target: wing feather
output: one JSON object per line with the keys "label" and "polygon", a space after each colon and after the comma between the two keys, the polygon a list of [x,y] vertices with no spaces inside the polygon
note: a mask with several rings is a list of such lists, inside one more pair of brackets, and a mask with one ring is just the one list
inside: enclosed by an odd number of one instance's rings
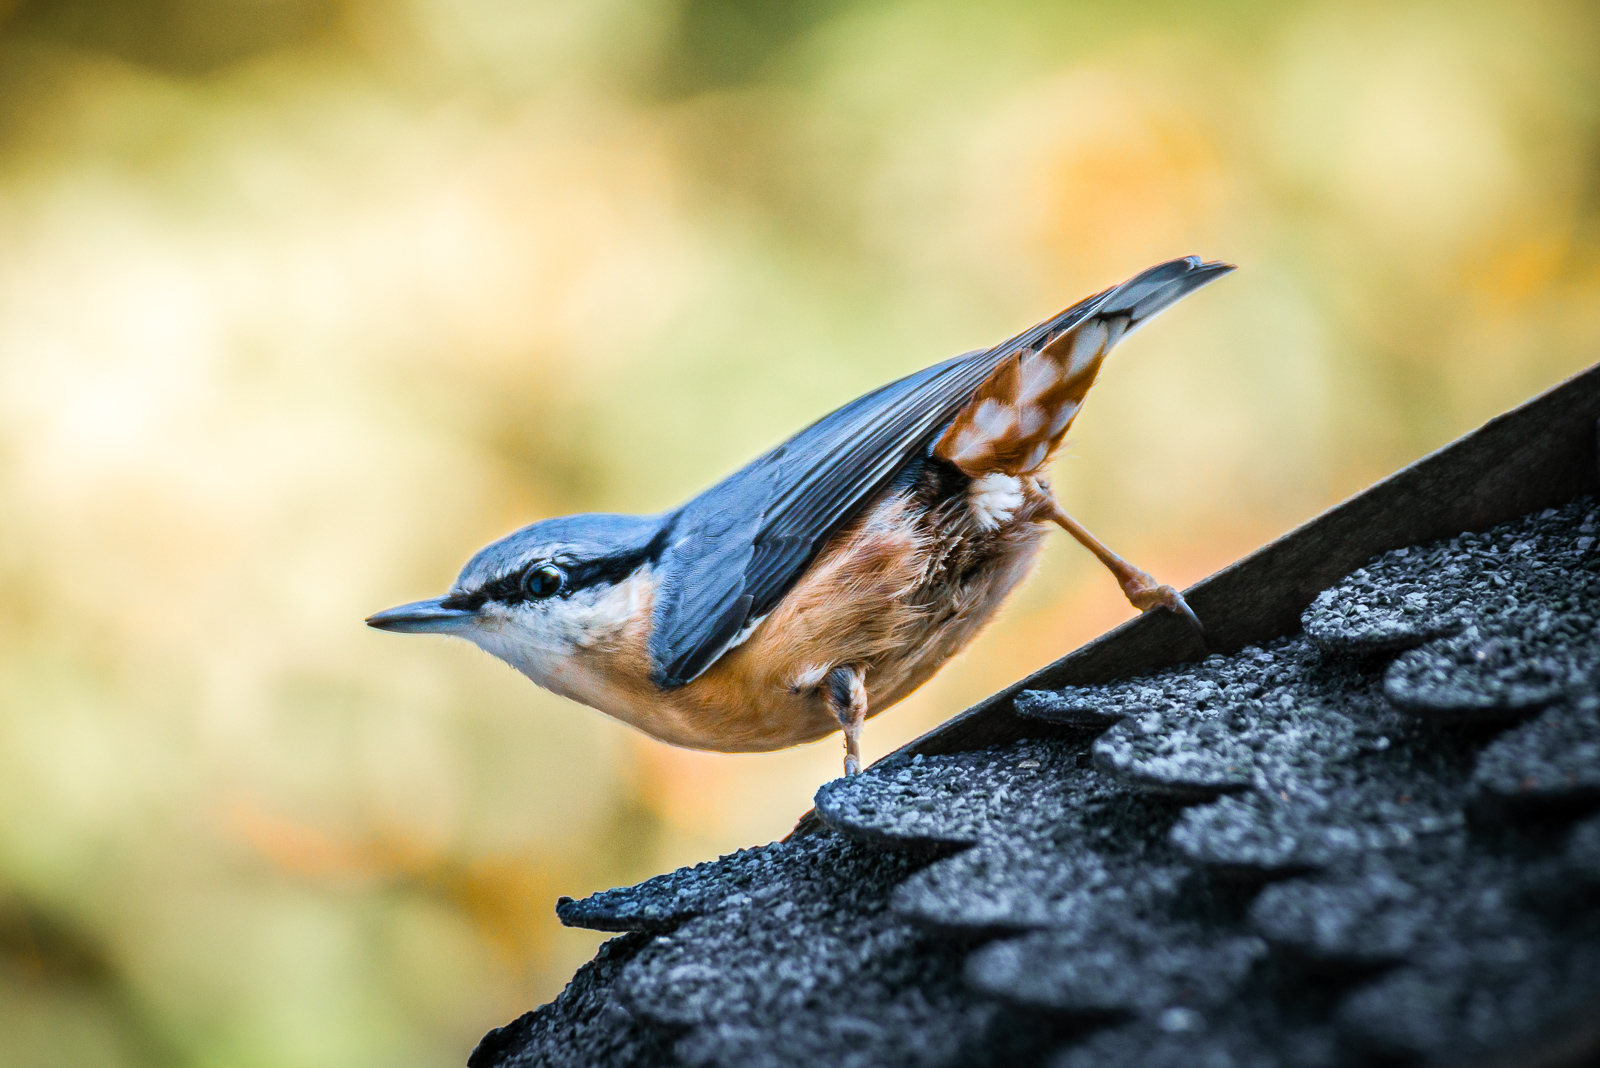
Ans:
{"label": "wing feather", "polygon": [[935,439],[1000,362],[1023,347],[1038,347],[1085,317],[1110,290],[1088,298],[991,349],[966,353],[883,386],[828,414],[686,504],[673,519],[668,547],[663,554],[650,643],[657,684],[670,687],[686,684],[716,662],[742,632],[747,621],[764,615],[785,595],[832,535],[854,518],[912,462],[926,454]]}

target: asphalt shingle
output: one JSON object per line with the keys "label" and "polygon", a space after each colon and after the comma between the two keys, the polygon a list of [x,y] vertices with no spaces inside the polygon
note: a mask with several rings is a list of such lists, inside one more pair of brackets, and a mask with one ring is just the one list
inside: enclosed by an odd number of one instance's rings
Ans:
{"label": "asphalt shingle", "polygon": [[539,1063],[781,1065],[1327,1066],[1459,1061],[1539,1046],[1600,1007],[1600,720],[1600,508],[1587,496],[1500,526],[1379,556],[1316,598],[1296,635],[1129,680],[1021,694],[1015,708],[1047,735],[984,750],[893,759],[817,792],[822,830],[559,907],[564,923],[629,933],[608,944],[559,999],[485,1039],[473,1068]]}

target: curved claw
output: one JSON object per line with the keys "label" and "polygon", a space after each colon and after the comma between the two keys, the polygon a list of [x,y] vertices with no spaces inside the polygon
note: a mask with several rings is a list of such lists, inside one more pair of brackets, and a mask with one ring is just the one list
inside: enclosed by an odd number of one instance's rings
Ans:
{"label": "curved claw", "polygon": [[1167,605],[1172,611],[1186,619],[1198,634],[1203,643],[1207,635],[1204,626],[1198,617],[1190,607],[1180,593],[1172,589],[1173,603]]}
{"label": "curved claw", "polygon": [[1195,630],[1201,639],[1205,641],[1205,629],[1199,618],[1188,605],[1180,593],[1171,585],[1147,585],[1142,588],[1135,587],[1129,594],[1130,602],[1145,612],[1158,607],[1166,608],[1186,620]]}

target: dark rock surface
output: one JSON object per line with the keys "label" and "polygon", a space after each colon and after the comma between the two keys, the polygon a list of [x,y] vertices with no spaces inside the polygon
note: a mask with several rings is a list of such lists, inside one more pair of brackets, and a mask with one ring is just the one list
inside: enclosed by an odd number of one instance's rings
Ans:
{"label": "dark rock surface", "polygon": [[1600,1012],[1600,566],[1595,501],[1584,498],[1492,530],[1386,554],[1316,598],[1298,635],[1133,680],[1023,695],[1016,708],[1054,733],[988,750],[887,761],[817,792],[823,830],[559,906],[565,923],[628,933],[608,943],[556,1001],[485,1037],[473,1068],[537,1064],[1223,1066],[1520,1063],[1554,1052],[1588,1027]]}

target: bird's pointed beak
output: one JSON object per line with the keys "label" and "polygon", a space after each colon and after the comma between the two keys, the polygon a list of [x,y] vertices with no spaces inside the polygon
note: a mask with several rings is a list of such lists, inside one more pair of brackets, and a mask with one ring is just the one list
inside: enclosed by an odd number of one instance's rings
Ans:
{"label": "bird's pointed beak", "polygon": [[476,616],[474,611],[443,607],[443,598],[434,598],[401,605],[370,615],[365,621],[369,626],[381,630],[404,633],[450,633]]}

